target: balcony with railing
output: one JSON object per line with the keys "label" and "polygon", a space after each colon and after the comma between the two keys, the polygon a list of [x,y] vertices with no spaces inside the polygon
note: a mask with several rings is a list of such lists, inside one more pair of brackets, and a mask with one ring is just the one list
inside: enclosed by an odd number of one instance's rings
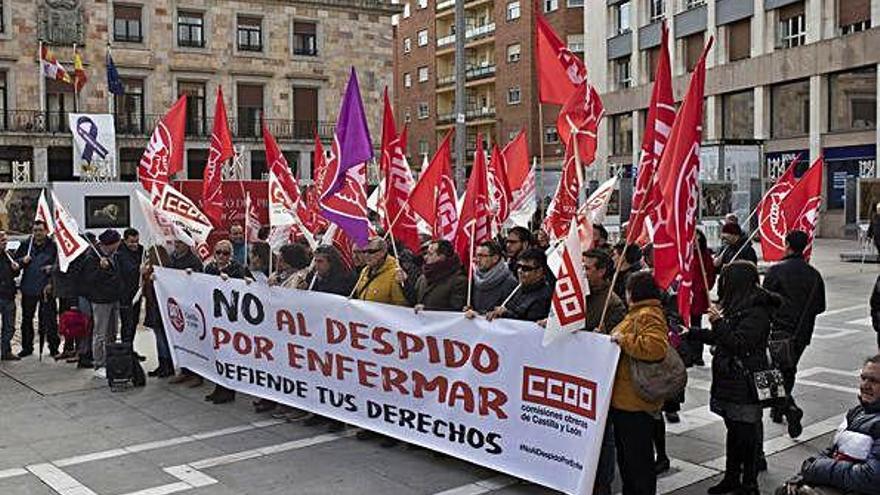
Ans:
{"label": "balcony with railing", "polygon": [[496,115],[496,110],[494,106],[468,106],[466,110],[466,117],[469,119],[481,119],[492,118]]}
{"label": "balcony with railing", "polygon": [[454,33],[449,35],[437,38],[437,47],[439,48],[454,44],[455,42],[456,36]]}
{"label": "balcony with railing", "polygon": [[496,26],[494,22],[492,22],[479,26],[475,26],[471,27],[466,30],[466,39],[470,41],[471,40],[489,36],[493,34]]}
{"label": "balcony with railing", "polygon": [[455,120],[455,112],[449,112],[439,113],[438,111],[437,120],[437,125],[452,124]]}
{"label": "balcony with railing", "polygon": [[[16,133],[40,135],[70,134],[67,112],[42,112],[38,110],[0,110],[0,133]],[[333,138],[334,124],[330,122],[278,119],[267,119],[266,124],[272,134],[279,140],[313,140],[316,133],[323,139]],[[115,115],[115,126],[116,134],[121,137],[149,137],[158,121],[164,116],[160,114],[145,114],[129,113]],[[239,140],[262,139],[262,127],[256,120],[230,118],[228,124],[233,137]],[[188,118],[186,124],[186,136],[193,138],[208,138],[210,134],[209,122],[213,122],[213,117],[203,118]]]}
{"label": "balcony with railing", "polygon": [[436,84],[438,88],[441,87],[450,85],[454,84],[455,80],[455,74],[449,74],[447,75],[438,75]]}
{"label": "balcony with railing", "polygon": [[472,65],[474,66],[467,66],[465,75],[467,80],[477,80],[491,77],[495,75],[496,71],[496,65]]}
{"label": "balcony with railing", "polygon": [[441,0],[436,3],[436,11],[441,11],[449,8],[454,6],[455,4],[455,0]]}

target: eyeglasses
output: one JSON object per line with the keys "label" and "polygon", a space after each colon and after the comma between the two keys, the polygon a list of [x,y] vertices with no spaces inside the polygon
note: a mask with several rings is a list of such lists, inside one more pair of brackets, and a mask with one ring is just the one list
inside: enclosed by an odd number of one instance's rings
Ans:
{"label": "eyeglasses", "polygon": [[536,266],[522,265],[524,264],[518,264],[517,267],[518,270],[526,273],[534,271],[540,269],[540,267]]}
{"label": "eyeglasses", "polygon": [[492,254],[476,253],[476,257],[481,258],[490,258],[496,256]]}
{"label": "eyeglasses", "polygon": [[381,248],[378,248],[374,249],[355,250],[355,253],[368,254],[375,254],[381,252],[382,250]]}
{"label": "eyeglasses", "polygon": [[218,250],[213,253],[216,255],[227,255],[225,256],[231,255],[231,251],[225,250]]}

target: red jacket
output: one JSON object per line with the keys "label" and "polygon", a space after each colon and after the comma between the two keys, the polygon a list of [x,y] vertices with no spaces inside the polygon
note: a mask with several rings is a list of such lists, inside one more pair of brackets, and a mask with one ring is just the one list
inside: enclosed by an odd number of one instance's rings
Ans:
{"label": "red jacket", "polygon": [[[691,306],[691,315],[692,321],[706,313],[710,302],[707,295],[706,283],[708,283],[708,290],[711,291],[715,284],[716,278],[716,274],[711,253],[706,249],[699,255],[695,246],[691,269],[693,274],[693,298]],[[700,260],[701,256],[703,262],[702,273],[700,267]],[[705,280],[702,274],[705,273]]]}

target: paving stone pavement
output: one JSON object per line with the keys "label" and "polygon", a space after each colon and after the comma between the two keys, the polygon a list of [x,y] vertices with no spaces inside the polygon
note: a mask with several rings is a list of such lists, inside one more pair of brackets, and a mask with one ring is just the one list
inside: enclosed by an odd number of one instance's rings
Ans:
{"label": "paving stone pavement", "polygon": [[[0,494],[122,495],[329,494],[436,494],[451,495],[556,493],[481,467],[424,450],[402,447],[383,449],[375,442],[357,442],[352,431],[329,435],[323,428],[284,422],[253,413],[249,397],[240,394],[235,403],[216,407],[202,400],[210,385],[189,389],[151,378],[147,387],[114,393],[87,371],[45,358],[41,363],[33,356],[20,362],[0,362]],[[856,403],[857,371],[863,358],[876,351],[875,335],[867,317],[867,301],[880,266],[842,263],[837,258],[841,250],[858,250],[854,242],[819,239],[814,262],[825,277],[829,311],[819,320],[814,340],[803,358],[795,396],[805,411],[805,432],[796,442],[788,438],[782,426],[765,421],[765,445],[770,469],[761,475],[761,490],[768,494],[798,469],[802,460],[825,446],[845,410]],[[668,448],[674,467],[659,479],[659,492],[681,495],[701,494],[721,477],[724,451],[724,427],[719,418],[708,412],[709,367],[693,368],[680,424],[669,425]],[[136,337],[136,349],[147,356],[146,369],[156,366],[152,333],[142,329]]]}

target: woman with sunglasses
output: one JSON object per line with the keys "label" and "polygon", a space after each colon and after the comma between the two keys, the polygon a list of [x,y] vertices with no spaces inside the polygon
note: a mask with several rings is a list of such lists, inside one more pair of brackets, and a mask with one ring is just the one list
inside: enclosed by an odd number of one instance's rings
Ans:
{"label": "woman with sunglasses", "polygon": [[[243,279],[251,279],[249,271],[241,264],[232,257],[233,253],[233,244],[228,240],[220,240],[215,245],[213,255],[213,260],[205,266],[204,274],[220,276],[224,281],[230,278]],[[217,384],[212,392],[205,396],[205,400],[218,404],[228,403],[234,401],[235,397],[235,391]]]}

